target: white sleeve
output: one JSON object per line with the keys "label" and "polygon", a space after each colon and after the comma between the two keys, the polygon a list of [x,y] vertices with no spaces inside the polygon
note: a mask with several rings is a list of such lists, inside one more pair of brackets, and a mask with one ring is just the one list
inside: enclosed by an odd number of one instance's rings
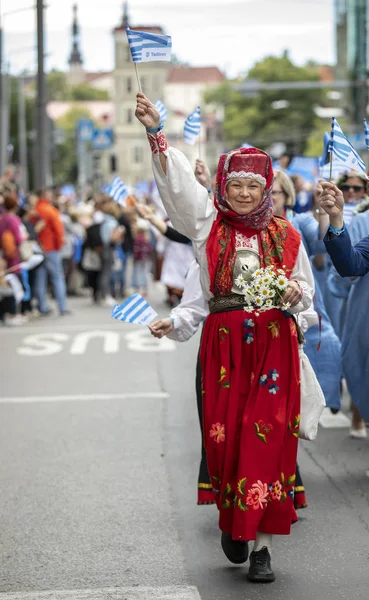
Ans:
{"label": "white sleeve", "polygon": [[307,310],[302,312],[297,315],[297,321],[301,328],[303,333],[305,333],[312,327],[319,324],[319,318],[317,312],[315,311],[313,302]]}
{"label": "white sleeve", "polygon": [[197,331],[200,325],[209,314],[208,305],[203,295],[200,282],[200,269],[197,262],[194,260],[190,267],[186,280],[183,296],[180,304],[170,312],[170,316],[173,320],[174,324],[174,328],[167,337],[176,341],[181,342],[188,341]]}
{"label": "white sleeve", "polygon": [[300,284],[303,294],[301,301],[295,306],[288,309],[291,314],[296,314],[307,310],[311,306],[315,291],[314,278],[310,262],[303,244],[303,242],[301,242],[296,262],[290,279],[296,281]]}
{"label": "white sleeve", "polygon": [[208,238],[215,216],[215,207],[207,191],[196,179],[192,167],[182,152],[170,147],[164,153],[167,159],[166,169],[167,173],[165,176],[160,163],[160,158],[158,154],[153,154],[153,172],[160,196],[174,228],[195,242],[203,242]]}

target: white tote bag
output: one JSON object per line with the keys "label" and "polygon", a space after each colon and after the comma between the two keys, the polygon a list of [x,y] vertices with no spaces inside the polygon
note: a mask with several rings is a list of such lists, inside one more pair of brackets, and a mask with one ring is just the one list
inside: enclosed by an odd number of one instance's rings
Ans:
{"label": "white tote bag", "polygon": [[302,346],[299,347],[300,365],[301,397],[301,414],[299,434],[299,438],[311,441],[315,439],[317,435],[319,422],[322,412],[326,405],[325,398],[323,392],[308,358],[304,352]]}

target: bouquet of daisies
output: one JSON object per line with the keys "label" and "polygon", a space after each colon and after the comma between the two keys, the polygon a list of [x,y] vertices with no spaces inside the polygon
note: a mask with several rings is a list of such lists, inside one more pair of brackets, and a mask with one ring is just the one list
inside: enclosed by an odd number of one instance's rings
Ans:
{"label": "bouquet of daisies", "polygon": [[287,304],[281,304],[282,299],[286,291],[288,285],[288,281],[285,271],[281,269],[276,270],[270,266],[269,267],[257,269],[253,274],[245,275],[239,275],[235,281],[235,283],[242,291],[245,297],[246,305],[244,310],[250,311],[256,308],[260,311],[265,311],[277,307],[287,310],[290,306]]}

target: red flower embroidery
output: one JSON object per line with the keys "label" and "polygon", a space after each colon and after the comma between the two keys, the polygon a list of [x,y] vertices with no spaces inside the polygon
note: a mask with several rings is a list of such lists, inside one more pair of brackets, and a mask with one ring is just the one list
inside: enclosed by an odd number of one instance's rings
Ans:
{"label": "red flower embroidery", "polygon": [[247,505],[252,507],[253,510],[258,510],[259,508],[263,509],[265,504],[267,504],[268,497],[269,493],[268,491],[268,487],[266,483],[263,484],[259,479],[248,491],[248,495],[246,501]]}
{"label": "red flower embroidery", "polygon": [[273,500],[281,501],[282,491],[282,485],[279,480],[275,482],[271,485],[270,495],[272,499]]}
{"label": "red flower embroidery", "polygon": [[153,154],[158,154],[159,152],[156,137],[152,134],[147,133],[147,137],[150,145],[151,150]]}
{"label": "red flower embroidery", "polygon": [[156,139],[159,151],[160,152],[165,152],[168,148],[169,146],[165,135],[163,131],[161,131],[156,134]]}
{"label": "red flower embroidery", "polygon": [[225,441],[225,426],[220,424],[219,422],[217,423],[212,425],[212,429],[210,431],[210,437],[214,439],[215,442],[219,444],[220,443]]}

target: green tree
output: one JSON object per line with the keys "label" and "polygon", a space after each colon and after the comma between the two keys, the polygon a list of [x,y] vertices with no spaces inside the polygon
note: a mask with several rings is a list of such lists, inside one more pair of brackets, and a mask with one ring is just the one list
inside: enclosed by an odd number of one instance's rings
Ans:
{"label": "green tree", "polygon": [[109,100],[109,94],[107,90],[104,90],[93,88],[86,84],[80,84],[69,88],[70,100],[77,101],[102,101]]}
{"label": "green tree", "polygon": [[91,118],[88,110],[75,107],[72,107],[68,112],[55,123],[56,127],[60,129],[64,132],[64,142],[56,146],[56,155],[52,166],[54,183],[58,185],[69,183],[76,183],[78,174],[77,169],[77,124],[80,119]]}
{"label": "green tree", "polygon": [[69,99],[69,90],[68,88],[66,74],[63,72],[53,69],[47,76],[47,95],[49,101],[65,101]]}
{"label": "green tree", "polygon": [[[227,144],[231,147],[236,147],[246,142],[264,148],[276,142],[286,142],[287,150],[300,153],[305,150],[306,142],[315,125],[316,118],[314,107],[322,101],[322,92],[318,89],[266,90],[259,93],[253,97],[247,97],[233,88],[244,80],[240,80],[224,82],[220,87],[207,93],[204,100],[223,106],[225,110],[224,123],[224,133]],[[270,56],[255,64],[249,71],[245,80],[249,79],[261,82],[279,82],[315,81],[320,80],[316,68],[300,67],[293,64],[286,52],[280,57]]]}

